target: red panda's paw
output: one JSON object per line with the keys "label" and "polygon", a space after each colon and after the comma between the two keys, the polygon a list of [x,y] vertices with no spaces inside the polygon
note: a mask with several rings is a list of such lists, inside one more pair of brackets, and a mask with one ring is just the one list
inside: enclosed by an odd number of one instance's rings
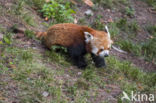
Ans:
{"label": "red panda's paw", "polygon": [[78,68],[83,69],[85,69],[87,65],[87,63],[85,62],[79,61],[81,62],[77,63]]}
{"label": "red panda's paw", "polygon": [[106,68],[106,66],[105,62],[104,57],[97,56],[93,54],[92,53],[92,58],[94,62],[96,67],[99,68]]}

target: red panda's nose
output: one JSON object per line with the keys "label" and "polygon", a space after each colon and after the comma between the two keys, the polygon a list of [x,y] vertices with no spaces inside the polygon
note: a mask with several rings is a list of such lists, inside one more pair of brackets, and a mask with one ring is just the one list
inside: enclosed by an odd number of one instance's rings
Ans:
{"label": "red panda's nose", "polygon": [[110,55],[106,54],[105,53],[104,57],[108,57]]}

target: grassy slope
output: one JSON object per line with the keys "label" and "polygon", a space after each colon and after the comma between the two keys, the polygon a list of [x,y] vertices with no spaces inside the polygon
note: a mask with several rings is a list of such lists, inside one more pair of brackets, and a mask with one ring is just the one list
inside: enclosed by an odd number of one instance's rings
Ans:
{"label": "grassy slope", "polygon": [[[23,103],[32,103],[36,102],[43,103],[68,103],[72,101],[76,103],[97,102],[108,103],[113,102],[113,103],[117,102],[121,103],[120,97],[122,96],[121,91],[125,91],[129,94],[132,90],[147,93],[153,93],[156,88],[156,73],[147,73],[141,70],[128,61],[123,61],[119,60],[115,57],[111,56],[108,58],[106,60],[108,67],[104,69],[100,68],[95,68],[91,60],[90,56],[87,56],[89,62],[89,66],[85,70],[81,70],[77,69],[71,65],[67,59],[66,61],[66,56],[60,53],[52,52],[46,50],[40,49],[38,45],[32,46],[26,41],[19,40],[11,38],[16,34],[12,33],[1,27],[1,33],[5,34],[6,38],[4,43],[0,42],[0,77],[0,102],[5,103],[14,102],[12,101]],[[21,19],[20,20],[25,23],[29,26],[33,26],[33,28],[37,28],[37,23],[35,20],[34,22],[30,21],[32,18],[28,16],[30,18],[25,20],[22,16],[24,14],[20,14]],[[17,13],[16,15],[13,7],[11,14],[8,15],[13,15],[16,17]],[[26,48],[21,44],[29,44]],[[33,38],[30,33],[27,33],[29,37]],[[47,92],[49,96],[44,96]],[[111,93],[115,93],[114,98]],[[108,99],[111,95],[111,100]],[[20,4],[18,8],[21,8]],[[27,39],[28,41],[31,39]]]}

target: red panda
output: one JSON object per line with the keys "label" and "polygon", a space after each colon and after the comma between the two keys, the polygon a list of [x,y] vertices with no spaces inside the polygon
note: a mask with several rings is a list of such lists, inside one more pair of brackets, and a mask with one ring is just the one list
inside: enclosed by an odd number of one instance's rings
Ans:
{"label": "red panda", "polygon": [[87,53],[91,53],[93,60],[94,61],[96,66],[99,67],[104,67],[105,65],[104,57],[105,57],[109,55],[109,51],[111,47],[112,41],[110,37],[110,34],[107,26],[105,27],[105,31],[101,31],[95,30],[86,26],[82,26],[75,24],[69,23],[65,23],[63,24],[58,24],[54,25],[47,30],[47,32],[37,32],[36,35],[39,38],[43,37],[44,40],[44,44],[49,48],[50,48],[54,45],[58,45],[63,46],[67,48],[69,54],[74,61],[74,62],[79,68],[83,68],[87,66],[86,61],[85,63],[84,55]]}

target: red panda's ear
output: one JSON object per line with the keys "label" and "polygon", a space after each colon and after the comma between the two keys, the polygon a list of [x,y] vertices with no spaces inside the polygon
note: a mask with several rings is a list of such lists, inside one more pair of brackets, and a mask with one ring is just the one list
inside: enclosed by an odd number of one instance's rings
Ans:
{"label": "red panda's ear", "polygon": [[86,43],[90,42],[93,38],[93,35],[88,32],[84,32],[85,39]]}
{"label": "red panda's ear", "polygon": [[110,34],[107,24],[105,27],[105,31],[108,35],[109,39],[110,38]]}

